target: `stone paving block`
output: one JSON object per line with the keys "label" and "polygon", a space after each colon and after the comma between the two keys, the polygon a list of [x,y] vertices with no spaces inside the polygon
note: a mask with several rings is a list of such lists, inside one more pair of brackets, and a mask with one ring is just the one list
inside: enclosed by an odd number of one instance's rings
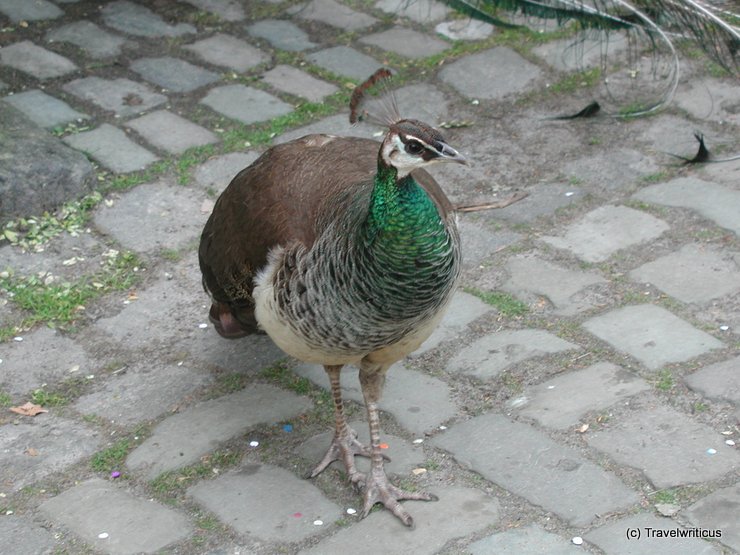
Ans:
{"label": "stone paving block", "polygon": [[486,414],[453,426],[432,440],[433,444],[452,453],[457,461],[507,490],[526,499],[532,503],[554,513],[574,526],[586,526],[598,515],[624,509],[638,502],[638,496],[621,482],[617,476],[582,458],[576,451],[556,443],[545,434],[526,424],[511,421],[498,414]]}
{"label": "stone paving block", "polygon": [[141,135],[151,144],[172,154],[180,154],[193,147],[216,143],[220,140],[210,131],[186,119],[166,110],[159,110],[129,121],[126,125]]}
{"label": "stone paving block", "polygon": [[447,363],[447,371],[463,373],[482,379],[486,379],[495,377],[512,365],[531,358],[580,348],[576,345],[543,330],[531,329],[509,330],[502,331],[482,337],[463,349]]}
{"label": "stone paving block", "polygon": [[616,191],[634,187],[645,176],[657,173],[661,169],[652,158],[636,150],[617,148],[590,156],[584,156],[564,165],[563,169],[565,174],[569,177],[584,183],[601,187],[608,191]]}
{"label": "stone paving block", "polygon": [[589,67],[600,66],[605,57],[616,59],[622,53],[627,49],[627,40],[625,35],[614,33],[600,33],[592,36],[564,39],[553,41],[537,46],[533,50],[534,54],[540,57],[552,67],[561,71],[567,71],[582,70]]}
{"label": "stone paving block", "polygon": [[378,22],[376,18],[364,13],[355,11],[344,4],[340,4],[334,0],[311,0],[306,4],[297,6],[296,8],[289,10],[289,12],[301,19],[321,22],[346,31],[358,31],[366,28]]}
{"label": "stone paving block", "polygon": [[636,394],[650,389],[650,384],[625,369],[608,362],[599,362],[584,369],[569,372],[537,385],[528,387],[521,396],[511,401],[510,405],[520,409],[520,414],[533,418],[545,426],[560,429],[566,429],[577,425],[581,417],[588,412],[605,408]]}
{"label": "stone paving block", "polygon": [[[693,156],[697,149],[697,142],[692,133],[696,129],[691,121],[677,115],[671,115],[663,113],[651,118],[651,124],[637,136],[649,148],[660,151]],[[711,167],[717,164],[706,164]]]}
{"label": "stone paving block", "polygon": [[219,75],[215,73],[180,59],[166,56],[155,58],[143,58],[133,61],[130,65],[131,69],[148,81],[158,85],[167,90],[182,93],[189,92],[219,80]]}
{"label": "stone paving block", "polygon": [[450,40],[456,41],[460,40],[469,41],[474,41],[483,40],[489,37],[495,30],[494,26],[488,23],[471,19],[456,19],[456,20],[441,22],[435,26],[435,32],[445,37]]}
{"label": "stone paving block", "polygon": [[[112,316],[100,318],[94,323],[94,329],[119,345],[136,352],[146,349],[169,349],[182,346],[183,350],[177,354],[183,360],[191,350],[185,346],[201,346],[205,338],[199,341],[199,336],[207,335],[210,340],[212,331],[207,323],[207,309],[205,292],[201,298],[204,304],[195,304],[193,295],[199,293],[200,275],[195,252],[180,264],[166,268],[154,283],[145,288],[137,290],[137,299],[128,303],[123,310]],[[136,203],[132,201],[132,209],[136,210]],[[199,328],[200,324],[206,324],[204,329]],[[195,234],[189,241],[195,241]],[[173,318],[171,314],[177,314],[177,318]],[[193,265],[186,269],[188,263]]]}
{"label": "stone paving block", "polygon": [[84,100],[91,102],[105,110],[109,110],[122,117],[129,117],[151,109],[167,102],[167,97],[161,94],[153,92],[148,85],[123,78],[111,79],[105,79],[95,76],[91,76],[71,81],[62,86],[64,90]]}
{"label": "stone paving block", "polygon": [[4,100],[26,115],[29,119],[41,127],[50,128],[70,122],[87,119],[87,115],[75,110],[65,102],[36,89],[5,96]]}
{"label": "stone paving block", "polygon": [[[191,243],[199,237],[208,215],[201,210],[203,196],[201,192],[172,185],[164,181],[141,185],[125,193],[110,207],[102,206],[95,212],[94,223],[104,233],[112,236],[126,248],[140,252],[150,252],[164,248],[177,249]],[[141,233],[141,229],[146,229],[147,233]]]}
{"label": "stone paving block", "polygon": [[140,170],[159,159],[154,154],[130,140],[123,131],[107,123],[104,123],[97,128],[93,130],[65,136],[62,140],[70,146],[88,154],[102,165],[115,172],[124,173]]}
{"label": "stone paving block", "polygon": [[376,46],[384,50],[393,52],[404,57],[415,59],[428,57],[448,49],[451,45],[441,40],[425,34],[406,28],[396,26],[390,29],[369,35],[360,39],[361,43]]}
{"label": "stone paving block", "polygon": [[[656,488],[660,489],[716,479],[737,468],[740,463],[740,455],[731,447],[724,445],[723,437],[710,428],[671,408],[656,404],[654,406],[634,412],[617,421],[610,421],[608,429],[592,431],[585,437],[589,445],[607,453],[621,464],[632,466],[643,472]],[[716,454],[711,454],[706,451],[711,448],[716,449]]]}
{"label": "stone paving block", "polygon": [[150,349],[171,351],[187,365],[192,358],[218,372],[228,371],[234,373],[253,374],[286,357],[267,335],[252,335],[236,341],[221,338],[208,322],[208,308],[210,301],[202,288],[197,253],[194,249],[178,264],[165,267],[158,279],[148,287],[137,290],[138,300],[129,302],[123,310],[113,316],[98,319],[92,328],[118,345],[137,352]]}
{"label": "stone paving block", "polygon": [[157,14],[145,7],[126,0],[117,0],[102,7],[100,11],[106,25],[123,33],[150,38],[179,36],[196,32],[196,27],[186,23],[180,23],[173,25],[168,24]]}
{"label": "stone paving block", "polygon": [[[210,330],[206,333],[198,333],[195,337],[181,343],[181,347],[187,351],[191,357],[211,366],[234,373],[249,374],[255,374],[281,360],[285,360],[286,356],[267,335],[254,335],[235,341],[222,338],[214,330]],[[207,308],[202,308],[201,312],[204,320],[206,319]]]}
{"label": "stone paving block", "polygon": [[202,187],[208,188],[212,188],[214,192],[218,194],[222,192],[235,176],[243,169],[247,167],[259,157],[258,153],[254,151],[246,152],[235,152],[217,156],[209,159],[194,169],[193,176],[196,183]]}
{"label": "stone paving block", "polygon": [[682,84],[678,87],[675,97],[676,104],[698,119],[717,121],[724,123],[740,124],[740,116],[737,110],[737,89],[732,82],[726,82],[722,80],[709,77],[704,77],[699,84],[691,81]]}
{"label": "stone paving block", "polygon": [[522,239],[522,234],[507,230],[491,231],[489,227],[475,223],[461,218],[458,222],[458,227],[461,239],[463,255],[462,263],[464,269],[481,268],[483,263],[492,255],[507,247],[515,244]]}
{"label": "stone paving block", "polygon": [[529,62],[514,51],[506,47],[496,47],[481,52],[463,57],[458,60],[447,65],[440,71],[439,76],[443,81],[454,88],[461,94],[467,97],[477,99],[499,99],[509,94],[528,90],[534,81],[540,77],[542,72],[537,66]]}
{"label": "stone paving block", "polygon": [[235,393],[200,403],[167,418],[155,427],[150,437],[129,454],[125,465],[134,472],[142,472],[149,481],[163,472],[183,467],[196,462],[204,455],[216,449],[222,443],[258,425],[271,424],[297,416],[311,407],[311,403],[308,399],[269,385],[257,384]]}
{"label": "stone paving block", "polygon": [[583,188],[563,183],[548,183],[546,184],[536,184],[527,188],[528,196],[521,200],[501,209],[495,211],[495,220],[503,220],[508,222],[529,224],[541,217],[553,215],[558,209],[568,206],[583,199],[585,194]]}
{"label": "stone paving block", "polygon": [[379,138],[375,135],[377,128],[369,125],[351,126],[349,122],[349,118],[348,114],[337,114],[317,121],[313,123],[287,132],[278,136],[273,140],[273,144],[280,144],[312,134],[316,133],[343,136],[348,136],[368,138],[377,140]]}
{"label": "stone paving block", "polygon": [[12,22],[17,23],[24,21],[38,21],[48,19],[56,19],[65,13],[54,4],[46,0],[3,0],[0,4],[0,12],[9,18]]}
{"label": "stone paving block", "polygon": [[429,23],[443,19],[449,14],[451,10],[441,2],[434,0],[415,0],[413,3],[406,0],[378,0],[374,5],[375,8],[398,17],[406,17],[418,23]]}
{"label": "stone paving block", "polygon": [[720,489],[694,503],[685,511],[681,512],[691,523],[706,530],[721,530],[723,536],[718,541],[740,553],[740,522],[737,516],[740,512],[740,485],[736,485]]}
{"label": "stone paving block", "polygon": [[[648,513],[641,513],[636,515],[630,516],[600,527],[587,533],[584,537],[587,541],[596,545],[608,554],[653,555],[720,555],[720,551],[710,543],[701,539],[689,537],[682,538],[662,537],[654,537],[655,533],[647,529],[666,531],[676,530],[690,532],[683,527],[678,525],[674,520],[658,517]],[[637,530],[640,534],[639,539],[627,537],[627,530]]]}
{"label": "stone paving block", "polygon": [[[174,510],[148,499],[141,499],[107,481],[95,478],[81,483],[46,501],[40,506],[40,510],[54,522],[70,529],[89,545],[98,550],[115,555],[131,555],[141,553],[156,553],[170,544],[185,539],[190,535],[192,528],[186,517]],[[103,531],[107,534],[104,538],[98,537]]]}
{"label": "stone paving block", "polygon": [[96,59],[118,56],[122,50],[122,46],[126,43],[126,39],[117,35],[108,32],[90,21],[83,20],[73,22],[50,30],[46,36],[47,40],[74,44],[80,48],[89,56]]}
{"label": "stone paving block", "polygon": [[0,50],[0,64],[8,66],[21,71],[36,79],[43,80],[66,75],[77,70],[77,66],[67,58],[45,49],[28,40],[24,40],[10,45],[4,46]]}
{"label": "stone paving block", "polygon": [[0,137],[0,195],[3,203],[0,212],[0,224],[4,225],[12,219],[41,215],[46,211],[53,212],[62,204],[91,192],[96,185],[95,169],[85,156],[62,143],[59,139],[36,125],[8,103],[0,102],[0,119],[2,130]]}
{"label": "stone paving block", "polygon": [[313,547],[299,551],[300,555],[373,555],[380,553],[388,555],[431,555],[439,552],[447,542],[476,533],[499,522],[499,503],[495,498],[475,489],[458,487],[435,487],[432,491],[440,497],[438,502],[422,502],[408,501],[403,504],[413,517],[415,528],[411,531],[400,523],[398,519],[387,510],[373,512],[366,518],[324,539]]}
{"label": "stone paving block", "polygon": [[[379,408],[392,414],[401,426],[414,433],[420,435],[435,428],[455,415],[457,410],[450,397],[450,390],[446,383],[437,378],[408,369],[397,363],[388,370]],[[345,367],[341,376],[343,397],[364,404],[359,378],[359,371],[354,367]],[[294,368],[295,373],[308,379],[323,388],[329,389],[328,378],[322,366],[303,363]]]}
{"label": "stone paving block", "polygon": [[367,55],[357,51],[347,46],[336,46],[311,53],[306,56],[313,63],[338,75],[344,75],[362,81],[366,79],[384,64]]}
{"label": "stone paving block", "polygon": [[640,266],[629,273],[630,279],[652,284],[669,295],[687,303],[704,303],[713,299],[732,294],[740,290],[740,253],[722,252],[710,246],[695,244],[687,244],[677,251]]}
{"label": "stone paving block", "polygon": [[[321,527],[313,524],[318,518],[328,525],[343,516],[343,509],[328,499],[309,481],[299,478],[287,470],[272,465],[251,463],[234,472],[230,472],[210,481],[203,481],[188,489],[188,494],[204,507],[217,515],[221,522],[230,526],[240,534],[247,534],[262,541],[296,542],[311,537],[322,531]],[[260,500],[256,504],[249,500]]]}
{"label": "stone paving block", "polygon": [[670,227],[665,222],[646,213],[623,206],[604,205],[590,212],[567,228],[563,236],[543,236],[542,240],[555,247],[568,250],[580,258],[588,262],[602,262],[621,249],[648,242],[662,235]]}
{"label": "stone paving block", "polygon": [[465,330],[470,323],[485,314],[491,311],[492,307],[474,295],[457,290],[454,294],[444,315],[438,326],[430,336],[411,356],[418,356],[435,348],[442,342],[456,337]]}
{"label": "stone paving block", "polygon": [[[427,83],[421,83],[402,87],[394,91],[400,112],[405,118],[418,119],[431,125],[435,125],[444,121],[449,116],[450,104],[444,93],[434,86]],[[422,97],[425,102],[419,102]],[[377,139],[382,140],[382,135]],[[433,172],[435,167],[431,166]]]}
{"label": "stone paving block", "polygon": [[209,383],[212,379],[210,375],[192,369],[185,365],[167,365],[155,362],[151,365],[136,365],[126,368],[106,380],[98,390],[80,397],[74,404],[75,409],[84,414],[100,416],[119,425],[126,426],[153,419],[176,408],[187,396],[199,388]]}
{"label": "stone paving block", "polygon": [[334,85],[316,78],[291,66],[283,65],[277,65],[272,69],[264,73],[262,76],[263,81],[275,88],[284,92],[307,99],[312,102],[320,102],[327,96],[335,92],[339,89]]}
{"label": "stone paving block", "polygon": [[725,184],[731,186],[735,185],[740,182],[740,158],[719,164],[705,164],[703,170],[699,175],[706,178],[706,180],[721,184]]}
{"label": "stone paving block", "polygon": [[308,36],[305,32],[292,22],[284,20],[278,20],[266,19],[247,26],[247,31],[251,36],[264,39],[270,43],[273,47],[283,50],[295,52],[303,51],[311,49],[319,45],[309,40]]}
{"label": "stone paving block", "polygon": [[723,343],[704,332],[693,327],[664,308],[654,305],[645,304],[619,308],[586,321],[582,325],[590,332],[619,350],[630,354],[651,369],[657,369],[666,364],[685,361],[714,349],[723,348]]}
{"label": "stone paving block", "polygon": [[101,440],[97,431],[89,428],[85,424],[49,414],[41,414],[32,420],[26,419],[19,423],[7,424],[0,427],[0,490],[13,492],[43,479],[56,472],[62,471],[87,457],[100,448]]}
{"label": "stone paving block", "polygon": [[23,517],[9,516],[4,516],[0,521],[0,537],[13,540],[4,542],[3,549],[4,555],[52,555],[55,551],[56,542],[53,535],[49,531],[42,527]]}
{"label": "stone paving block", "polygon": [[705,367],[691,374],[684,377],[684,381],[693,389],[712,399],[717,399],[734,403],[740,407],[740,356],[713,364]]}
{"label": "stone paving block", "polygon": [[570,270],[534,256],[519,256],[511,258],[505,266],[510,276],[501,288],[520,298],[536,295],[544,296],[554,305],[556,314],[573,315],[593,307],[592,303],[581,292],[591,285],[608,283],[598,273]]}
{"label": "stone paving block", "polygon": [[21,335],[23,341],[14,341],[4,344],[1,357],[3,361],[0,373],[0,388],[13,395],[23,395],[41,387],[43,383],[53,384],[70,376],[70,370],[78,366],[78,371],[84,374],[93,369],[91,361],[83,348],[75,341],[48,327],[40,327]]}
{"label": "stone paving block", "polygon": [[200,102],[216,111],[230,118],[249,124],[261,121],[265,121],[291,112],[293,107],[274,96],[260,90],[245,86],[241,84],[235,84],[212,88]]}
{"label": "stone paving block", "polygon": [[207,11],[216,15],[222,20],[230,22],[240,21],[246,18],[243,8],[237,0],[184,0],[188,3],[204,11]]}
{"label": "stone paving block", "polygon": [[[381,441],[389,447],[382,452],[392,460],[385,462],[384,468],[389,475],[410,475],[413,469],[422,466],[427,457],[421,445],[416,444],[394,435],[381,433]],[[322,459],[331,443],[334,434],[333,429],[329,431],[313,436],[298,447],[297,453],[313,465],[318,464]],[[368,423],[360,421],[349,422],[350,427],[357,432],[359,441],[366,445],[370,444]],[[357,468],[360,472],[369,472],[370,466],[370,458],[357,456],[355,460]],[[337,460],[329,466],[344,472],[344,464]]]}
{"label": "stone paving block", "polygon": [[731,230],[736,234],[740,235],[740,191],[692,177],[680,177],[670,181],[650,186],[636,193],[633,197],[646,202],[684,208],[689,208],[698,212],[703,216],[713,221],[719,226]]}
{"label": "stone paving block", "polygon": [[183,47],[193,52],[205,61],[215,65],[225,67],[238,72],[244,72],[260,64],[268,61],[269,57],[258,49],[233,36],[219,33],[210,37]]}
{"label": "stone paving block", "polygon": [[466,552],[470,555],[513,554],[528,555],[579,555],[583,553],[583,548],[575,545],[571,542],[555,534],[550,533],[535,525],[493,534],[467,545]]}

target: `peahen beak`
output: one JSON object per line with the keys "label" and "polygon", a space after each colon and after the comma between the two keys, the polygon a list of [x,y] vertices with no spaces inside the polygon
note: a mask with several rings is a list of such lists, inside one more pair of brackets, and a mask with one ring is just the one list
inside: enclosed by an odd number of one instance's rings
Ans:
{"label": "peahen beak", "polygon": [[465,165],[469,165],[468,160],[457,151],[445,143],[439,142],[437,151],[439,155],[436,161],[441,162],[450,162],[457,163]]}

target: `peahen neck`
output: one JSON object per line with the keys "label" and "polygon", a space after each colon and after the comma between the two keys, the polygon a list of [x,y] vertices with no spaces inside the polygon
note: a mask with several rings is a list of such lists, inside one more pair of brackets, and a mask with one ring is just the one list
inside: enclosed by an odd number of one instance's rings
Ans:
{"label": "peahen neck", "polygon": [[367,217],[362,226],[362,238],[370,260],[389,281],[399,287],[406,283],[414,287],[423,281],[432,286],[436,280],[445,281],[454,257],[451,238],[434,202],[427,193],[410,174],[399,179],[396,169],[380,163],[376,174]]}

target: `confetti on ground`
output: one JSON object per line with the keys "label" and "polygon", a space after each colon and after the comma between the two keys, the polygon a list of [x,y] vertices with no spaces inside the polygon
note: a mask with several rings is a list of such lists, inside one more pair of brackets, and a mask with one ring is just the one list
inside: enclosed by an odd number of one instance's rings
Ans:
{"label": "confetti on ground", "polygon": [[357,511],[353,508],[348,508],[346,511],[346,513],[352,515],[356,514]]}
{"label": "confetti on ground", "polygon": [[727,431],[722,431],[721,434],[724,435],[728,436],[733,434],[734,433],[730,430],[725,430]]}
{"label": "confetti on ground", "polygon": [[249,445],[252,447],[256,447],[259,446],[259,442],[257,441],[250,441]]}
{"label": "confetti on ground", "polygon": [[388,449],[389,447],[390,446],[386,443],[382,443],[379,445],[380,449]]}
{"label": "confetti on ground", "polygon": [[441,430],[446,430],[447,428],[446,426],[442,425],[440,425],[439,428]]}
{"label": "confetti on ground", "polygon": [[717,453],[716,449],[710,448],[708,449],[707,449],[706,453],[710,455],[713,455]]}
{"label": "confetti on ground", "polygon": [[208,326],[208,324],[204,323],[202,323],[197,326],[201,329],[206,329]]}
{"label": "confetti on ground", "polygon": [[577,536],[572,538],[572,543],[576,545],[580,545],[583,544],[583,540],[581,537]]}
{"label": "confetti on ground", "polygon": [[292,515],[292,516],[296,518],[301,518],[303,516],[301,512],[297,512]]}
{"label": "confetti on ground", "polygon": [[118,471],[115,471],[111,472],[111,478],[115,479],[116,478],[120,477],[121,473]]}
{"label": "confetti on ground", "polygon": [[725,440],[725,444],[729,446],[733,446],[735,445],[735,441],[731,439],[727,439],[729,440]]}
{"label": "confetti on ground", "polygon": [[290,424],[284,424],[282,428],[284,432],[292,432],[293,430],[293,426]]}
{"label": "confetti on ground", "polygon": [[589,424],[587,422],[576,429],[577,432],[581,433],[585,433],[589,428]]}
{"label": "confetti on ground", "polygon": [[317,526],[320,526],[324,524],[322,520],[317,519],[312,523]]}
{"label": "confetti on ground", "polygon": [[23,337],[19,336],[17,336],[13,338],[14,341],[19,342],[23,341]]}
{"label": "confetti on ground", "polygon": [[423,443],[424,439],[420,438],[413,440],[414,445],[415,444],[419,444]]}
{"label": "confetti on ground", "polygon": [[721,325],[719,329],[722,331],[727,331],[729,330],[729,326],[725,325]]}
{"label": "confetti on ground", "polygon": [[98,538],[101,539],[105,539],[109,537],[109,535],[107,532],[103,532],[99,534],[98,533]]}
{"label": "confetti on ground", "polygon": [[569,191],[565,193],[565,196],[569,197],[574,195],[574,192],[570,191]]}
{"label": "confetti on ground", "polygon": [[427,469],[423,468],[416,468],[412,470],[412,473],[415,475],[419,475],[423,474],[427,472]]}

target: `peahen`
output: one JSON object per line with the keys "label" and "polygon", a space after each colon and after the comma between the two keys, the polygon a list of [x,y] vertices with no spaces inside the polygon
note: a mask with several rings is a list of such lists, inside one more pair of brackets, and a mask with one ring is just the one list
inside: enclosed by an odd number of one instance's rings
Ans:
{"label": "peahen", "polygon": [[[323,365],[329,377],[335,410],[335,434],[328,452],[310,476],[316,476],[336,459],[344,463],[350,481],[364,491],[363,517],[379,501],[410,527],[414,520],[398,501],[406,499],[434,500],[433,494],[403,491],[386,477],[380,443],[378,404],[388,367],[419,347],[437,325],[455,287],[460,269],[460,244],[452,206],[434,179],[423,168],[437,162],[467,163],[464,157],[448,145],[439,132],[421,121],[400,118],[393,102],[382,120],[388,130],[381,144],[368,139],[313,134],[269,149],[250,166],[240,172],[220,196],[202,233],[199,254],[204,286],[213,299],[210,317],[220,335],[234,338],[263,329],[283,351],[300,360]],[[340,371],[345,364],[357,364],[370,428],[370,447],[361,444],[345,420],[340,384]],[[387,70],[380,70],[354,92],[352,103],[354,119],[366,87],[391,75]],[[354,455],[370,456],[372,469],[366,475],[356,470]]]}

